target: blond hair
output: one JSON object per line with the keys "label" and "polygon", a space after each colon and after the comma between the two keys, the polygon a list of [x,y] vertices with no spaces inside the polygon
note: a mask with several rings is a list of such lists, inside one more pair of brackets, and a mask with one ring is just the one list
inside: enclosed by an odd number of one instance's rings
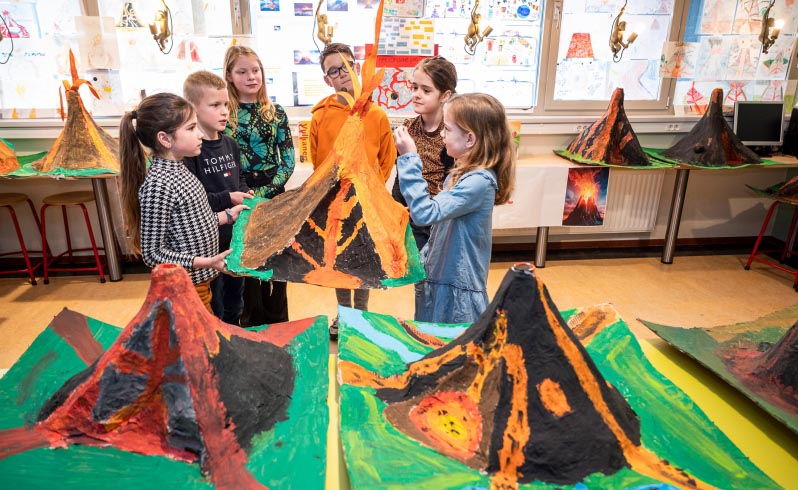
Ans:
{"label": "blond hair", "polygon": [[[224,67],[225,79],[232,75],[233,66],[240,57],[245,56],[250,57],[257,61],[260,68],[262,80],[261,86],[256,95],[256,100],[260,105],[260,114],[267,122],[271,122],[274,118],[275,109],[273,104],[267,95],[265,78],[263,64],[255,51],[248,47],[239,45],[229,46],[225,54],[224,63]],[[230,109],[229,123],[233,130],[237,129],[238,121],[238,113],[240,97],[237,89],[233,83],[228,83],[227,85]]]}
{"label": "blond hair", "polygon": [[214,89],[218,90],[227,88],[225,80],[219,76],[211,72],[203,70],[191,73],[184,82],[183,87],[183,94],[186,99],[194,105],[198,104],[201,100],[205,89]]}
{"label": "blond hair", "polygon": [[503,105],[491,95],[477,93],[454,95],[445,105],[445,117],[447,122],[455,125],[465,132],[471,132],[475,137],[475,144],[467,153],[458,159],[450,174],[450,188],[465,174],[481,168],[492,169],[496,175],[498,187],[494,202],[498,205],[506,203],[509,199],[515,183],[515,166],[516,160],[512,140],[512,134]]}

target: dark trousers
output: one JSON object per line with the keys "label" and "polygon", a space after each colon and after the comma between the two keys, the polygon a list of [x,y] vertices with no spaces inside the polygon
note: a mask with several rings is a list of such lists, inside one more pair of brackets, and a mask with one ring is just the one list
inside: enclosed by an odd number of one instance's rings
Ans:
{"label": "dark trousers", "polygon": [[211,282],[210,287],[212,294],[211,305],[214,315],[221,319],[223,322],[234,325],[239,325],[239,319],[242,313],[243,305],[244,277],[236,277],[226,274],[221,274]]}
{"label": "dark trousers", "polygon": [[286,292],[287,286],[286,282],[270,281],[261,281],[255,278],[248,277],[244,278],[244,308],[240,318],[241,327],[247,327],[284,322],[288,321],[288,309]]}

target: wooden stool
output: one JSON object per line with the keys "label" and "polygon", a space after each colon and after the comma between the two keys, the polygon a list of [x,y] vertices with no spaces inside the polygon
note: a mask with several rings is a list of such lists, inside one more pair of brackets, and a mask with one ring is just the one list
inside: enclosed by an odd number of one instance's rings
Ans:
{"label": "wooden stool", "polygon": [[0,271],[2,275],[28,272],[32,286],[37,284],[34,273],[36,269],[45,261],[43,260],[34,266],[30,261],[29,253],[41,253],[41,250],[28,250],[25,243],[13,205],[23,203],[27,201],[38,229],[40,229],[40,225],[38,215],[32,202],[26,194],[18,193],[0,193],[0,207],[6,208],[9,212],[14,225],[21,251],[8,252],[0,254],[2,256],[14,255],[22,253],[26,267],[23,269],[7,271]]}
{"label": "wooden stool", "polygon": [[[49,272],[64,271],[72,272],[87,271],[95,271],[99,273],[101,283],[105,283],[105,277],[103,271],[105,264],[101,262],[87,210],[84,204],[94,201],[94,194],[90,191],[75,191],[51,195],[44,198],[41,210],[41,232],[43,249],[48,250],[48,258],[44,260],[44,275],[43,279],[45,284],[49,284]],[[61,207],[67,242],[67,250],[57,256],[52,256],[47,245],[45,210],[52,205]],[[82,210],[91,244],[91,248],[72,249],[72,247],[67,215],[67,206],[78,206]],[[92,250],[96,264],[95,266],[85,267],[54,268],[50,266],[66,254],[70,263],[74,262],[73,252],[84,251]],[[103,246],[98,248],[104,250]]]}
{"label": "wooden stool", "polygon": [[[798,292],[798,270],[793,269],[783,264],[788,254],[795,254],[796,250],[790,250],[790,245],[795,234],[796,228],[798,221],[798,209],[795,209],[795,203],[781,200],[775,200],[769,209],[753,249],[745,266],[745,270],[749,270],[752,262],[756,261],[789,273],[794,274],[793,288]],[[759,247],[769,222],[775,210],[779,204],[785,204],[794,206],[793,215],[787,237],[778,263],[773,262],[756,256],[758,254],[777,252],[780,250],[759,250]]]}

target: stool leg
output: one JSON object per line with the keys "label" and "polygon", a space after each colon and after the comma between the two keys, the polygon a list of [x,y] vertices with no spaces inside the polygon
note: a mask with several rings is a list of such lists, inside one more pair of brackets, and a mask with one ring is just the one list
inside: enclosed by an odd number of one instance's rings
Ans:
{"label": "stool leg", "polygon": [[[41,222],[38,214],[32,201],[28,197],[27,202],[30,208],[35,221],[38,230],[41,230]],[[42,244],[42,253],[43,257],[46,257],[44,250],[46,248]],[[46,253],[51,255],[51,253],[48,249]]]}
{"label": "stool leg", "polygon": [[46,230],[46,222],[45,211],[50,206],[44,203],[40,211],[41,239],[42,243],[43,263],[43,280],[44,284],[49,284],[49,265],[51,254],[47,245]]}
{"label": "stool leg", "polygon": [[93,233],[89,216],[86,207],[81,203],[79,205],[82,210],[86,223],[88,232],[94,255],[101,283],[105,283],[105,279],[103,271],[103,267],[101,262]]}
{"label": "stool leg", "polygon": [[779,201],[774,201],[770,207],[758,236],[751,254],[744,268],[745,270],[749,270],[751,265],[759,247],[768,224],[774,211],[779,203]]}
{"label": "stool leg", "polygon": [[30,280],[32,285],[36,285],[36,282],[32,265],[27,251],[22,233],[14,210],[12,206],[5,206],[8,210],[12,219],[21,249]]}
{"label": "stool leg", "polygon": [[71,240],[70,232],[68,222],[67,211],[66,206],[61,206],[66,236],[68,257],[69,264],[74,262],[72,245]]}
{"label": "stool leg", "polygon": [[789,230],[786,239],[784,247],[780,260],[783,263],[790,251],[790,246],[795,233],[795,228],[798,221],[798,208],[793,207],[794,210]]}

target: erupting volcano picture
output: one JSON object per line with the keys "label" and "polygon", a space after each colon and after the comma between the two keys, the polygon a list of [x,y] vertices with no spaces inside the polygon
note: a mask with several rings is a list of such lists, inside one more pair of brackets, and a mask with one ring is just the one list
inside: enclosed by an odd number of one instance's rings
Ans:
{"label": "erupting volcano picture", "polygon": [[604,305],[560,314],[540,279],[531,270],[515,267],[508,272],[487,311],[473,325],[448,325],[414,322],[348,308],[339,308],[340,333],[338,375],[340,384],[341,439],[352,488],[462,489],[573,488],[769,488],[775,485],[732,444],[685,393],[654,369],[644,356],[638,343],[612,306]]}
{"label": "erupting volcano picture", "polygon": [[223,323],[204,308],[184,269],[168,263],[154,268],[150,290],[140,311],[123,330],[64,309],[0,381],[0,471],[4,488],[213,488],[235,490],[269,488],[322,488],[324,483],[328,414],[326,406],[328,346],[325,316],[248,330]]}
{"label": "erupting volcano picture", "polygon": [[641,320],[641,322],[670,344],[705,366],[751,399],[774,417],[798,433],[798,304],[750,322],[707,328],[688,328],[667,326]]}
{"label": "erupting volcano picture", "polygon": [[606,208],[609,173],[610,168],[573,168],[569,169],[563,213],[563,226],[599,226],[603,225]]}

